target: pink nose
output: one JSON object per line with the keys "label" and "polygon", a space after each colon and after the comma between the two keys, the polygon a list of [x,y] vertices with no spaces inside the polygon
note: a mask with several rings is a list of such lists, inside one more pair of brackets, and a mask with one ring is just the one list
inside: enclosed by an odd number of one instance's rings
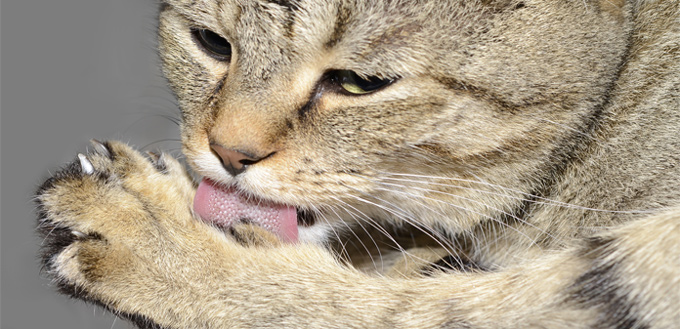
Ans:
{"label": "pink nose", "polygon": [[265,157],[260,157],[254,156],[248,153],[231,149],[226,148],[218,144],[213,143],[210,145],[212,149],[220,158],[224,168],[233,176],[235,176],[245,171],[249,165],[251,165],[263,159]]}

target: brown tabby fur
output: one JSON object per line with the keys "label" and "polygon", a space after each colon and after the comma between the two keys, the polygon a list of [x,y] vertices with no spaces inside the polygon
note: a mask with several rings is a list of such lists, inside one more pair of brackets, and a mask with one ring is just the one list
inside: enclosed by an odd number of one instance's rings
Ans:
{"label": "brown tabby fur", "polygon": [[[46,236],[45,265],[64,292],[99,304],[147,328],[674,328],[680,325],[680,2],[673,0],[452,0],[445,1],[379,0],[165,0],[160,17],[160,48],[165,73],[181,105],[183,151],[196,173],[241,189],[244,193],[297,207],[315,218],[316,225],[301,229],[301,243],[283,244],[267,231],[243,223],[226,232],[198,222],[190,207],[195,187],[181,164],[166,155],[146,157],[118,142],[95,143],[96,151],[50,178],[39,191],[40,229]],[[327,76],[337,69],[396,80],[387,87],[365,95],[349,95]],[[265,158],[233,178],[210,149],[210,142]],[[233,52],[230,61],[209,56],[192,35],[192,29],[210,29],[230,42]]]}

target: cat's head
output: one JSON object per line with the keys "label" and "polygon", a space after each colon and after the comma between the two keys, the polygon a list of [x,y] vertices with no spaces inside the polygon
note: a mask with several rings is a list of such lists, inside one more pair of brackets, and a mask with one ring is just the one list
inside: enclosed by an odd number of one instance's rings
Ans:
{"label": "cat's head", "polygon": [[563,0],[396,1],[298,0],[166,0],[160,18],[160,49],[165,72],[182,108],[182,135],[184,152],[197,173],[262,198],[306,209],[320,210],[331,222],[336,217],[383,217],[397,220],[411,218],[437,225],[442,217],[455,218],[453,228],[466,228],[514,201],[489,194],[490,186],[522,189],[537,182],[541,171],[559,156],[555,149],[569,149],[576,134],[586,131],[614,78],[625,50],[627,13],[623,1]]}

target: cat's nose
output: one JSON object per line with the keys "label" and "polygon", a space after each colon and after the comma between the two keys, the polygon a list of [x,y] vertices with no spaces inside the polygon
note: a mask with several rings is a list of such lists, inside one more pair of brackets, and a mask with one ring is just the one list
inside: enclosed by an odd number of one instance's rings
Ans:
{"label": "cat's nose", "polygon": [[260,157],[247,152],[231,149],[225,147],[215,143],[211,143],[211,148],[219,157],[224,168],[233,176],[235,176],[245,171],[249,165],[256,163],[270,155],[262,156]]}

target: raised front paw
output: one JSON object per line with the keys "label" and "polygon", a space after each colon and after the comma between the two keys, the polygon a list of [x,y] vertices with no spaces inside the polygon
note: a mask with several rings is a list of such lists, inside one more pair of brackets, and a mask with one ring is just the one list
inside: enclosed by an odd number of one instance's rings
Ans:
{"label": "raised front paw", "polygon": [[129,276],[141,267],[152,270],[154,262],[163,261],[162,247],[172,248],[174,244],[182,244],[193,235],[210,229],[194,219],[191,208],[195,190],[194,184],[182,165],[169,155],[149,153],[145,156],[126,145],[118,142],[101,143],[93,140],[94,151],[86,155],[80,153],[76,160],[47,180],[40,188],[37,194],[39,217],[38,231],[43,235],[42,257],[45,270],[54,278],[62,291],[77,297],[102,301],[106,304],[111,297],[99,290],[115,288],[117,282],[122,285],[136,279]]}
{"label": "raised front paw", "polygon": [[[38,231],[43,235],[42,257],[45,271],[51,276],[63,293],[102,305],[119,315],[131,319],[143,328],[194,328],[187,325],[176,326],[171,324],[197,319],[201,315],[182,316],[176,313],[196,305],[196,296],[208,296],[221,301],[223,296],[213,296],[215,283],[221,283],[226,278],[236,278],[243,265],[233,266],[240,263],[253,263],[253,259],[262,259],[265,249],[279,245],[279,241],[271,232],[243,222],[220,228],[197,218],[192,208],[196,192],[193,182],[181,164],[166,154],[142,154],[119,142],[95,143],[93,153],[79,155],[73,162],[50,178],[41,186],[37,194],[39,217]],[[259,246],[252,257],[248,257],[247,246]]]}

